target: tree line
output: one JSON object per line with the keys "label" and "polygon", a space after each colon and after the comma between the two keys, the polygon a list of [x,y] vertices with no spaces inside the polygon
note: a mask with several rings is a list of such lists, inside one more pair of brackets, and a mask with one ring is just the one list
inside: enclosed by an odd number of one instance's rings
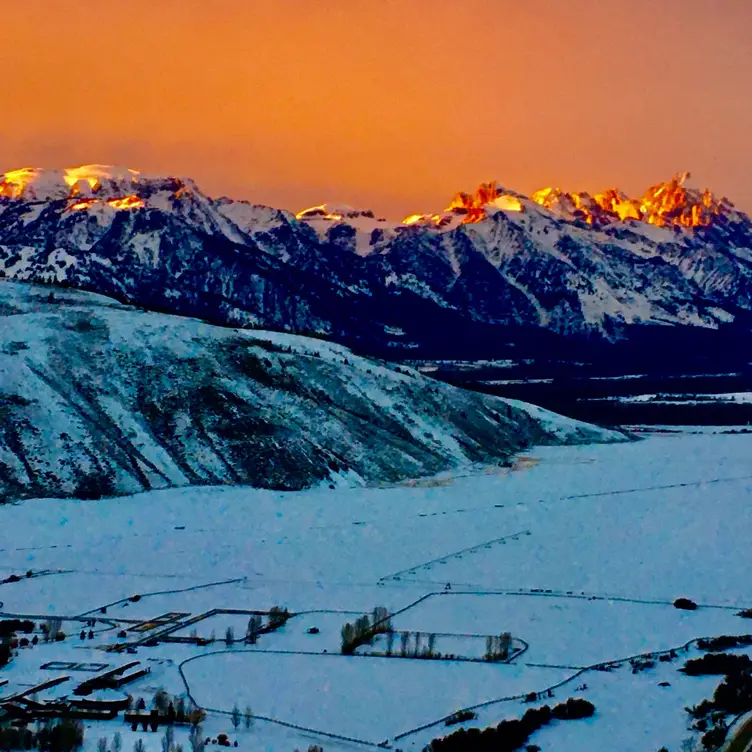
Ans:
{"label": "tree line", "polygon": [[555,719],[562,720],[570,720],[591,717],[595,711],[595,705],[582,698],[569,698],[568,700],[553,707],[547,705],[537,708],[529,708],[521,719],[502,720],[498,725],[482,729],[476,728],[460,729],[447,736],[433,740],[424,752],[513,752],[525,745],[532,734]]}
{"label": "tree line", "polygon": [[[404,631],[398,632],[393,629],[389,612],[384,606],[377,606],[369,616],[365,614],[352,623],[344,623],[341,633],[341,654],[346,655],[353,655],[357,648],[365,644],[370,644],[378,634],[385,634],[385,654],[390,657],[397,655],[404,658],[458,659],[454,654],[443,654],[435,650],[436,633],[427,633]],[[512,652],[513,640],[511,633],[505,632],[497,636],[492,635],[486,636],[486,648],[483,659],[492,662],[508,660]],[[399,638],[399,646],[394,645]]]}
{"label": "tree line", "polygon": [[72,752],[81,748],[84,742],[84,726],[80,721],[62,718],[54,721],[46,721],[40,724],[33,730],[26,727],[0,727],[0,749],[7,750],[29,750],[36,749],[46,752]]}

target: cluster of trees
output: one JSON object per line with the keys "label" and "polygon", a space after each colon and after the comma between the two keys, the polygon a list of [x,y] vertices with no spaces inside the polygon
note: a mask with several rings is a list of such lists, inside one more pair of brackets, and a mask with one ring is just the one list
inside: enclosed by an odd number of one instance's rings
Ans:
{"label": "cluster of trees", "polygon": [[634,658],[630,660],[630,664],[633,675],[635,674],[655,667],[655,659],[651,656],[645,656],[638,658]]}
{"label": "cluster of trees", "polygon": [[690,676],[734,674],[752,670],[752,660],[745,654],[713,653],[708,653],[699,658],[688,660],[680,670]]}
{"label": "cluster of trees", "polygon": [[710,638],[702,638],[697,641],[697,647],[702,650],[709,650],[713,651],[726,650],[735,647],[747,646],[752,645],[752,635],[743,635],[735,636],[724,635]]}
{"label": "cluster of trees", "polygon": [[[21,575],[12,574],[2,580],[0,580],[0,584],[8,584],[18,582],[24,578]],[[28,570],[25,575],[26,578],[30,578],[33,576],[33,572],[30,570]]]}
{"label": "cluster of trees", "polygon": [[[248,644],[256,644],[259,636],[265,632],[276,630],[285,624],[289,619],[291,615],[287,608],[275,606],[270,609],[265,627],[260,615],[251,615],[249,619],[244,640]],[[233,644],[236,640],[233,627],[228,625],[225,634],[225,643],[229,646]],[[211,642],[215,640],[212,632]]]}
{"label": "cluster of trees", "polygon": [[449,726],[475,719],[477,715],[474,711],[467,709],[463,709],[455,712],[445,720],[445,726]]}
{"label": "cluster of trees", "polygon": [[[12,656],[12,649],[20,644],[25,647],[30,644],[29,639],[24,637],[18,642],[16,638],[16,633],[20,632],[26,634],[32,633],[35,627],[34,622],[27,620],[8,619],[0,621],[0,667],[6,665],[10,660]],[[38,639],[35,635],[32,642],[37,645]]]}
{"label": "cluster of trees", "polygon": [[7,727],[0,727],[0,749],[7,750],[26,750],[37,749],[46,752],[69,752],[80,749],[84,742],[84,727],[81,722],[64,718],[51,722],[46,722],[39,725],[33,730],[27,728],[11,726]]}
{"label": "cluster of trees", "polygon": [[50,618],[39,626],[44,636],[43,638],[45,642],[58,641],[64,640],[66,636],[62,630],[62,619],[58,618]]}
{"label": "cluster of trees", "polygon": [[370,643],[377,634],[387,634],[388,647],[390,645],[394,635],[391,625],[389,611],[384,606],[377,606],[373,610],[371,615],[366,614],[360,617],[353,623],[346,623],[341,629],[341,653],[345,655],[353,655],[358,646]]}
{"label": "cluster of trees", "polygon": [[742,714],[752,710],[752,662],[747,655],[721,654],[708,654],[699,659],[691,660],[686,663],[682,670],[690,676],[725,673],[725,677],[716,688],[712,700],[704,700],[696,706],[686,710],[697,720],[693,727],[705,733],[702,738],[702,745],[707,748],[718,748],[723,742],[727,733],[726,716]]}
{"label": "cluster of trees", "polygon": [[752,709],[752,676],[748,670],[738,673],[728,674],[715,690],[713,700],[714,707],[727,713],[732,714],[746,713]]}
{"label": "cluster of trees", "polygon": [[277,629],[284,625],[290,617],[290,613],[286,607],[273,606],[269,611],[267,621],[268,629],[273,630]]}
{"label": "cluster of trees", "polygon": [[673,603],[674,607],[678,609],[685,610],[696,610],[698,606],[695,602],[687,598],[682,597],[676,599]]}
{"label": "cluster of trees", "polygon": [[[393,631],[390,626],[386,633],[386,647],[385,651],[387,656],[398,655],[405,658],[440,659],[459,659],[455,654],[443,654],[435,650],[436,634],[416,632],[412,633],[408,631],[398,632]],[[507,632],[497,636],[487,636],[486,641],[486,649],[483,659],[487,661],[501,661],[509,659],[512,649],[512,634]],[[395,653],[395,641],[399,636],[399,645]],[[463,660],[476,660],[466,658]]]}
{"label": "cluster of trees", "polygon": [[7,619],[5,620],[0,620],[0,638],[10,637],[12,635],[19,632],[27,634],[32,633],[35,627],[35,623],[29,620]]}
{"label": "cluster of trees", "polygon": [[435,645],[436,635],[432,633],[425,635],[425,645],[423,633],[419,632],[412,634],[408,631],[397,633],[391,631],[386,634],[387,641],[386,646],[386,654],[390,656],[394,654],[393,653],[395,634],[399,634],[400,643],[399,650],[400,657],[425,658],[440,658],[442,654],[435,652]]}
{"label": "cluster of trees", "polygon": [[231,719],[233,727],[237,730],[241,725],[244,722],[246,729],[250,729],[253,724],[253,715],[250,706],[247,706],[245,710],[242,714],[236,703],[231,713]]}
{"label": "cluster of trees", "polygon": [[486,651],[484,657],[488,662],[503,661],[508,659],[510,655],[512,644],[512,636],[510,632],[505,632],[498,636],[488,636],[486,639]]}
{"label": "cluster of trees", "polygon": [[[341,653],[347,655],[352,655],[359,646],[366,644],[370,644],[376,635],[385,634],[386,643],[385,652],[387,656],[398,655],[403,658],[446,659],[456,659],[455,655],[443,655],[435,650],[436,634],[404,631],[400,632],[393,631],[389,613],[385,607],[376,607],[371,615],[365,614],[353,623],[346,623],[342,628]],[[486,641],[485,661],[500,661],[507,660],[511,654],[513,641],[511,633],[506,632],[498,636],[487,636]],[[399,646],[394,644],[399,638]]]}
{"label": "cluster of trees", "polygon": [[189,724],[193,727],[198,726],[204,719],[206,714],[202,709],[188,704],[183,696],[171,696],[163,689],[158,689],[152,700],[151,709],[147,712],[145,699],[140,698],[136,701],[130,698],[128,712],[125,717],[126,721],[130,723],[133,731],[137,730],[140,724],[145,732],[150,727],[152,731],[156,731],[159,725]]}
{"label": "cluster of trees", "polygon": [[433,740],[427,749],[434,752],[513,752],[525,745],[532,734],[555,719],[562,720],[570,720],[591,717],[595,711],[595,705],[582,698],[570,698],[565,702],[552,707],[547,705],[527,710],[522,718],[502,721],[498,725],[481,730],[477,728],[460,729],[445,737]]}

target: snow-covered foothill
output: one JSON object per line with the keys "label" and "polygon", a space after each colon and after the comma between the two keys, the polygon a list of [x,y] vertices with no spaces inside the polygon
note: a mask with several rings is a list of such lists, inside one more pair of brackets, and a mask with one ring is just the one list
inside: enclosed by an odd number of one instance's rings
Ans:
{"label": "snow-covered foothill", "polygon": [[3,418],[0,428],[0,498],[6,500],[31,496],[109,496],[163,487],[214,484],[240,484],[290,489],[324,485],[394,482],[476,462],[499,462],[530,444],[626,440],[623,434],[572,421],[524,404],[468,392],[433,381],[414,370],[356,356],[345,347],[302,336],[216,327],[197,320],[138,310],[92,294],[0,282],[0,377]]}

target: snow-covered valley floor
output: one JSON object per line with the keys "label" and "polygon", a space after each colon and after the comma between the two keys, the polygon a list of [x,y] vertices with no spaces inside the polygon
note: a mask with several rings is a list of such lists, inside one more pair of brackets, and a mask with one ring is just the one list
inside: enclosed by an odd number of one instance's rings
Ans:
{"label": "snow-covered valley floor", "polygon": [[[603,749],[636,752],[677,749],[691,734],[684,708],[710,696],[720,677],[690,678],[676,671],[697,649],[691,646],[671,660],[634,675],[626,662],[606,672],[593,666],[684,646],[695,637],[752,633],[752,623],[736,613],[752,605],[748,550],[752,523],[752,435],[705,432],[654,436],[629,444],[537,448],[513,469],[386,488],[325,489],[283,493],[242,488],[185,488],[101,501],[34,500],[0,507],[0,580],[16,573],[22,579],[0,584],[3,616],[62,619],[66,640],[23,648],[0,673],[0,700],[60,675],[71,679],[38,695],[39,700],[66,695],[89,674],[41,667],[50,661],[120,665],[135,660],[152,672],[122,689],[149,702],[156,688],[190,696],[210,712],[203,726],[209,737],[225,731],[241,750],[291,750],[318,743],[326,750],[363,748],[386,741],[395,749],[422,749],[432,738],[448,733],[442,719],[457,709],[483,705],[468,726],[484,727],[524,713],[523,695],[552,691],[555,703],[574,695],[589,698],[598,708],[593,719],[553,723],[530,741],[557,752]],[[395,630],[437,635],[437,649],[476,658],[482,636],[509,632],[528,647],[509,664],[340,655],[340,627],[376,606],[389,608]],[[223,642],[227,628],[242,637],[250,610],[266,611],[277,604],[296,614],[280,630],[261,636],[255,646]],[[174,612],[173,637],[218,638],[206,646],[167,642],[134,646],[135,655],[104,651],[113,644],[142,642],[166,624],[139,633],[135,624]],[[159,752],[161,734],[134,732],[121,720],[88,722],[87,746],[93,750],[99,737],[121,732],[126,752],[140,736],[149,752]],[[227,712],[252,707],[254,724],[234,730]],[[671,602],[682,595],[699,603],[697,611],[678,611]],[[80,640],[79,632],[89,618],[98,619],[92,639]],[[353,738],[346,742],[314,731]],[[313,730],[298,731],[273,720]],[[373,650],[384,650],[381,636]]]}

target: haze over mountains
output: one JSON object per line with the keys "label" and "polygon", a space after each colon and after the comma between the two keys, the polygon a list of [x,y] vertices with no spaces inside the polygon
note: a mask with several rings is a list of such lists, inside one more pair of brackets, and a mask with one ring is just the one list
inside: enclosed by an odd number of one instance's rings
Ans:
{"label": "haze over mountains", "polygon": [[390,222],[368,210],[323,204],[297,213],[204,194],[192,181],[170,177],[148,178],[129,170],[93,165],[59,171],[28,169],[6,173],[0,184],[0,277],[70,286],[109,295],[156,310],[195,316],[222,324],[318,333],[362,351],[395,358],[561,357],[608,361],[647,358],[653,363],[708,358],[732,362],[743,343],[750,343],[752,296],[752,221],[728,200],[690,187],[686,174],[650,188],[636,200],[615,189],[592,195],[547,188],[528,197],[495,183],[484,184],[473,194],[458,193],[443,212],[411,215],[402,222]]}

